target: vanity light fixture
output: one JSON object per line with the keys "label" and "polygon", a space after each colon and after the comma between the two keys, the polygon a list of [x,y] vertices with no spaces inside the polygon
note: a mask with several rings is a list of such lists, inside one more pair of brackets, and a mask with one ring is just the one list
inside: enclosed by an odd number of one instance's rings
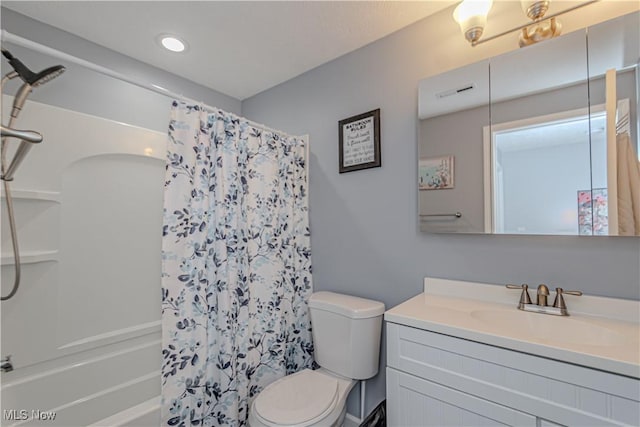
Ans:
{"label": "vanity light fixture", "polygon": [[596,2],[597,0],[586,1],[557,13],[546,16],[551,0],[521,0],[521,4],[524,14],[533,21],[481,40],[487,20],[487,16],[492,4],[492,0],[464,0],[454,9],[453,17],[460,26],[462,32],[467,40],[474,46],[516,31],[520,31],[519,44],[522,47],[555,37],[561,34],[561,24],[556,18],[561,15]]}
{"label": "vanity light fixture", "polygon": [[164,48],[173,52],[181,52],[185,51],[186,47],[186,43],[175,36],[169,35],[164,34],[159,36],[158,39],[160,43]]}

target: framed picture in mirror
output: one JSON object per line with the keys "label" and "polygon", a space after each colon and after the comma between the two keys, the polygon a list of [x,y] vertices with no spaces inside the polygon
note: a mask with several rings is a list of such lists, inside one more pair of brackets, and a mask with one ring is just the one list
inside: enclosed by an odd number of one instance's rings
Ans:
{"label": "framed picture in mirror", "polygon": [[449,189],[454,188],[454,156],[444,156],[442,157],[425,158],[419,160],[419,190],[432,190]]}

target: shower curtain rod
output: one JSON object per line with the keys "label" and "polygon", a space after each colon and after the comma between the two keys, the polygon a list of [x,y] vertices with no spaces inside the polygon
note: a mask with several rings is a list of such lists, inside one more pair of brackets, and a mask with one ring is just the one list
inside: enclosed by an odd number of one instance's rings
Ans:
{"label": "shower curtain rod", "polygon": [[[216,107],[212,107],[201,101],[197,101],[154,84],[143,82],[111,69],[66,53],[36,42],[11,33],[3,29],[1,29],[1,41],[14,44],[71,63],[75,64],[113,78],[126,82],[147,90],[172,98],[181,100],[190,103],[203,105],[210,109],[219,109]],[[276,133],[287,133],[280,130],[277,130],[256,122],[243,118],[249,122],[252,126]]]}

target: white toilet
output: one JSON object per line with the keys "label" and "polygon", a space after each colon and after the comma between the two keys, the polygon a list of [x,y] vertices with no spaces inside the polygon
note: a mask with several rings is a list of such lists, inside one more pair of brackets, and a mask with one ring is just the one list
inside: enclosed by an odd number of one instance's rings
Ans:
{"label": "white toilet", "polygon": [[378,369],[382,316],[384,312],[384,303],[330,292],[317,292],[309,298],[315,360],[322,368],[314,371],[307,369],[280,379],[269,385],[254,399],[249,412],[249,426],[254,427],[277,427],[342,426],[345,417],[347,396],[357,381],[367,379],[377,375]]}

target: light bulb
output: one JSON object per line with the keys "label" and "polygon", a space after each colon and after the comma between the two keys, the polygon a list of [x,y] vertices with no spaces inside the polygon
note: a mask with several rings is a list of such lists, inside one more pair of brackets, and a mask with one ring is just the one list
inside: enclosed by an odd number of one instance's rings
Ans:
{"label": "light bulb", "polygon": [[465,0],[457,6],[453,13],[453,17],[460,26],[462,32],[467,40],[472,43],[476,42],[481,36],[487,21],[487,15],[492,5],[492,0]]}

